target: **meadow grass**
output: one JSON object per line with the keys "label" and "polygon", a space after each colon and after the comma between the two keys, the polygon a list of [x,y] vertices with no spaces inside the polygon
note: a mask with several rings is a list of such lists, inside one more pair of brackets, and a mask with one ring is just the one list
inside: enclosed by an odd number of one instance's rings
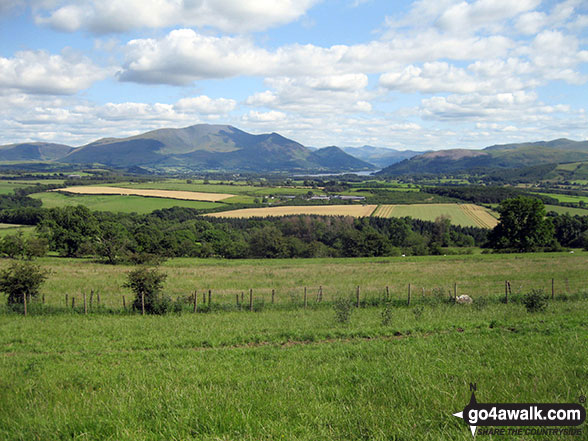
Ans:
{"label": "meadow grass", "polygon": [[[504,295],[505,280],[510,281],[512,294],[521,294],[535,288],[551,293],[551,279],[554,278],[555,294],[588,290],[588,252],[578,251],[573,253],[493,254],[369,258],[277,259],[273,260],[253,259],[234,260],[183,258],[171,259],[160,267],[168,275],[164,291],[173,298],[191,296],[196,289],[199,295],[212,289],[214,303],[232,305],[236,303],[235,296],[253,289],[255,299],[267,303],[271,302],[271,291],[275,289],[275,301],[279,304],[301,303],[305,286],[309,302],[314,302],[321,286],[324,300],[330,301],[341,295],[354,295],[359,285],[362,299],[380,298],[388,285],[389,293],[398,299],[406,299],[409,283],[413,298],[433,296],[433,290],[443,290],[448,297],[457,287],[457,293],[478,297]],[[88,259],[75,259],[48,257],[36,261],[51,273],[41,290],[48,306],[63,306],[66,294],[80,305],[82,292],[99,291],[103,306],[121,308],[123,294],[129,302],[131,291],[123,286],[127,275],[134,267],[126,265],[113,266],[94,262]],[[0,269],[9,265],[11,259],[0,259]]]}
{"label": "meadow grass", "polygon": [[[30,316],[0,315],[0,438],[6,440],[53,439],[119,440],[472,440],[467,426],[451,414],[462,410],[469,400],[469,382],[477,383],[479,402],[575,402],[586,391],[588,356],[586,349],[588,301],[553,302],[544,313],[528,314],[520,304],[493,304],[480,307],[439,304],[425,307],[418,316],[412,308],[394,308],[389,325],[382,325],[380,308],[354,309],[348,324],[337,324],[333,310],[238,312],[170,315],[159,317],[91,315]],[[489,436],[489,440],[509,438]]]}

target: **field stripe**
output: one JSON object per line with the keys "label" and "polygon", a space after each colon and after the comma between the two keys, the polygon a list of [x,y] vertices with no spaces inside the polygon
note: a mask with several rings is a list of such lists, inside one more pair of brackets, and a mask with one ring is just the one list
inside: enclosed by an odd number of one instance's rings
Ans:
{"label": "field stripe", "polygon": [[213,202],[221,201],[236,196],[232,194],[208,193],[185,191],[162,190],[142,189],[133,189],[118,187],[82,186],[75,186],[51,190],[57,192],[64,192],[76,194],[97,195],[127,195],[173,199]]}
{"label": "field stripe", "polygon": [[230,218],[272,217],[276,217],[294,215],[307,215],[338,216],[367,217],[372,215],[377,206],[375,205],[316,205],[314,206],[282,206],[233,210],[207,214],[206,216]]}

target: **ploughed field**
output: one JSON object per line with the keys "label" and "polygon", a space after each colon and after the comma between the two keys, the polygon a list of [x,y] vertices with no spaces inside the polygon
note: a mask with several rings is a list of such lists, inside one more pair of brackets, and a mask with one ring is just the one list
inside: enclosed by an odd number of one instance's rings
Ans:
{"label": "ploughed field", "polygon": [[[178,259],[168,261],[160,269],[169,275],[164,290],[174,298],[211,292],[212,305],[200,303],[196,314],[188,303],[178,312],[162,316],[143,316],[122,309],[121,296],[126,295],[128,307],[131,293],[121,286],[130,267],[102,265],[86,261],[44,257],[38,263],[53,272],[43,289],[46,305],[32,304],[28,318],[0,308],[0,439],[176,440],[472,440],[468,426],[451,414],[461,411],[470,399],[469,383],[477,383],[477,401],[515,403],[549,402],[574,403],[585,393],[588,376],[588,301],[586,296],[588,252],[517,255],[434,256],[402,258],[350,259],[248,260],[241,261]],[[545,311],[529,314],[517,298],[533,288],[543,288],[550,298],[552,278],[555,292]],[[354,299],[360,285],[360,308],[351,303],[349,320],[339,320],[334,305],[337,300]],[[101,303],[83,314],[80,293],[101,293]],[[474,297],[473,305],[457,305],[448,301],[454,290]],[[235,302],[249,288],[253,289],[254,311]],[[513,286],[508,305],[502,302],[505,279]],[[75,310],[64,304],[64,294],[77,298]],[[324,292],[323,302],[316,301],[319,284]],[[303,306],[303,287],[307,286],[307,308]],[[409,282],[413,293],[409,306],[407,296]],[[389,285],[389,302],[381,301]],[[549,440],[570,439],[553,435]],[[487,439],[513,439],[496,436]]]}

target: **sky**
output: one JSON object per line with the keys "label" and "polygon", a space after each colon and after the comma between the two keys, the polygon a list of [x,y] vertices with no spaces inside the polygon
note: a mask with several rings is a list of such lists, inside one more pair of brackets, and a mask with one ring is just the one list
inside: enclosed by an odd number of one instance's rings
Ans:
{"label": "sky", "polygon": [[484,147],[495,144],[565,138],[588,140],[588,0],[543,1],[539,0],[421,0],[413,1],[361,0],[0,0],[0,145],[28,141],[44,141],[79,146],[104,137],[125,137],[164,127],[179,128],[201,123],[229,124],[254,134],[276,132],[308,146],[375,146],[419,150]]}

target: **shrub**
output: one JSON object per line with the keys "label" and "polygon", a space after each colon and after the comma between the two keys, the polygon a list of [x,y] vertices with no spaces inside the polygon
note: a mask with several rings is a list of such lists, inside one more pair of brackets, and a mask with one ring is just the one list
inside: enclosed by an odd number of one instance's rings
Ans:
{"label": "shrub", "polygon": [[353,306],[353,302],[349,299],[339,298],[334,302],[333,307],[335,311],[336,318],[336,322],[344,324],[349,322],[352,311]]}
{"label": "shrub", "polygon": [[145,312],[149,314],[163,314],[171,310],[172,303],[170,298],[162,294],[162,290],[167,274],[162,273],[155,268],[151,269],[144,267],[132,271],[127,274],[127,281],[123,286],[132,289],[136,296],[132,306],[136,310],[142,311],[142,298],[144,297]]}
{"label": "shrub", "polygon": [[526,308],[528,312],[532,313],[536,312],[540,312],[545,310],[548,304],[547,297],[542,289],[533,289],[528,293],[523,296],[522,301]]}
{"label": "shrub", "polygon": [[44,283],[48,275],[47,271],[42,270],[39,266],[28,262],[14,262],[6,269],[0,271],[0,291],[8,295],[7,301],[8,305],[23,304],[23,299],[25,295],[29,298],[34,298],[38,296],[40,286]]}

